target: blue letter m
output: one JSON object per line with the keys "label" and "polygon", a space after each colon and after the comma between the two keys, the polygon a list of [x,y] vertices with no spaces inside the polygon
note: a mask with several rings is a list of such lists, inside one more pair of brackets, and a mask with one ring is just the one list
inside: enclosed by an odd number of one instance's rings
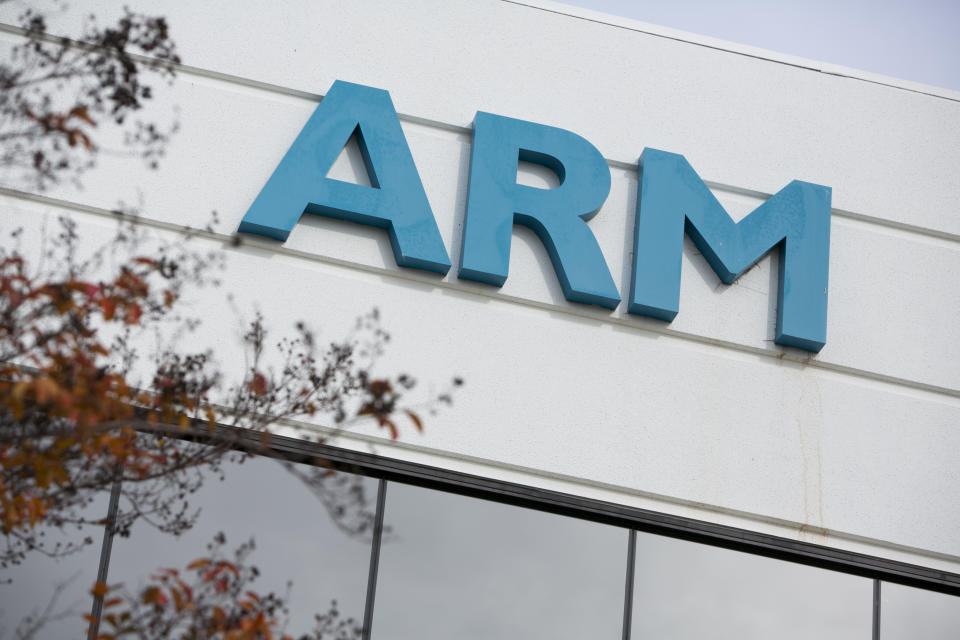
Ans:
{"label": "blue letter m", "polygon": [[683,156],[647,148],[640,157],[640,175],[634,243],[633,273],[628,312],[672,321],[679,309],[682,242],[684,233],[689,235],[722,281],[730,284],[775,246],[781,246],[777,314],[776,343],[817,352],[825,345],[826,331],[831,191],[829,187],[794,180],[738,223],[733,221]]}

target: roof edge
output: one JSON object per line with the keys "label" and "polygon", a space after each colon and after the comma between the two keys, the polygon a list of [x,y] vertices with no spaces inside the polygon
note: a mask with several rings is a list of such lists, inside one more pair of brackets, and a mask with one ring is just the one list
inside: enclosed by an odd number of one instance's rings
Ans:
{"label": "roof edge", "polygon": [[837,76],[849,78],[954,101],[960,102],[960,91],[953,90],[826,62],[819,61],[694,33],[566,4],[552,0],[499,0],[502,2],[590,21],[691,44]]}

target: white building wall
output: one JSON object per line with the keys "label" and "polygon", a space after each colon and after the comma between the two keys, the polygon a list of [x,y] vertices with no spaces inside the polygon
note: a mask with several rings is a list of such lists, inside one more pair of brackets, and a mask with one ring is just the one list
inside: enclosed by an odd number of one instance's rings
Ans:
{"label": "white building wall", "polygon": [[[625,301],[615,312],[565,302],[546,252],[532,231],[515,227],[509,279],[502,289],[456,279],[456,267],[444,278],[396,267],[385,233],[375,229],[307,215],[284,244],[254,238],[231,253],[223,290],[235,292],[240,309],[258,305],[278,331],[304,318],[335,339],[356,315],[378,306],[394,340],[381,371],[407,370],[440,383],[456,373],[467,380],[453,407],[428,420],[424,436],[408,431],[398,444],[369,429],[337,443],[397,457],[960,572],[960,285],[960,96],[826,73],[815,64],[726,44],[739,52],[650,33],[647,26],[546,4],[536,7],[502,0],[239,3],[223,1],[163,5],[187,66],[154,108],[162,115],[177,104],[181,129],[159,171],[147,173],[136,162],[103,156],[80,190],[68,185],[33,199],[8,175],[1,199],[9,221],[27,224],[68,209],[90,233],[107,228],[118,200],[142,204],[147,223],[167,230],[202,226],[216,209],[222,224],[204,242],[224,244],[323,94],[336,78],[390,90],[453,265],[459,261],[473,114],[480,110],[566,128],[588,138],[609,161],[613,184],[607,203],[590,223],[622,294],[629,286],[638,156],[645,146],[684,154],[734,216],[742,216],[794,178],[834,188],[827,345],[817,356],[773,344],[778,256],[767,256],[733,285],[723,285],[689,241],[685,244],[680,313],[672,324],[625,314]],[[199,340],[222,348],[226,362],[241,326],[219,295],[195,302],[207,329]],[[89,9],[106,18],[125,4],[147,12],[160,11],[152,2],[98,2]],[[347,154],[330,174],[347,180],[363,170],[357,156]],[[544,171],[524,170],[521,180],[548,187]],[[11,9],[2,7],[0,20],[12,24]],[[17,40],[11,33],[0,33],[4,47]],[[76,33],[66,20],[53,28]]]}

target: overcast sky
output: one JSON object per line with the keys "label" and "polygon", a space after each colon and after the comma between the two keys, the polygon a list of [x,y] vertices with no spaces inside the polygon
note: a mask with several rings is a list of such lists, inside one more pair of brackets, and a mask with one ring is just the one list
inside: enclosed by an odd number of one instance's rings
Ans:
{"label": "overcast sky", "polygon": [[801,2],[757,0],[562,0],[569,4],[740,43],[960,91],[960,0],[805,0]]}

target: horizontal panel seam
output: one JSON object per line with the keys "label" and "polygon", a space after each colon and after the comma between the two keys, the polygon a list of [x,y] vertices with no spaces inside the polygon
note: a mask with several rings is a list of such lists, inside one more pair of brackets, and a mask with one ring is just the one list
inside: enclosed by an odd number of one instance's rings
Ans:
{"label": "horizontal panel seam", "polygon": [[[651,333],[749,354],[806,365],[843,374],[960,399],[960,390],[815,359],[812,355],[800,355],[799,350],[767,349],[649,324],[640,324],[647,319],[599,315],[568,304],[562,306],[485,290],[479,285],[474,286],[442,280],[410,271],[401,271],[344,260],[290,248],[244,235],[243,244],[282,255],[420,283],[522,306],[566,314],[612,325],[626,327],[642,332]],[[232,250],[234,235],[200,229],[139,216],[134,216],[93,206],[26,192],[0,186],[0,195],[46,204],[110,219],[131,221],[153,228],[203,238],[221,243]]]}
{"label": "horizontal panel seam", "polygon": [[[304,91],[280,85],[231,74],[180,63],[172,66],[181,72],[228,83],[316,102],[321,101],[324,94]],[[833,208],[831,214],[838,216],[918,234],[960,243],[960,234],[846,210]],[[401,121],[468,136],[472,134],[472,127],[401,113],[397,113]],[[709,188],[765,200],[770,198],[773,194],[710,180],[703,180]],[[613,168],[636,172],[638,163],[609,158],[605,158],[606,163]],[[25,35],[26,30],[0,22],[0,31],[21,36]],[[130,54],[133,59],[146,64],[156,64],[156,60],[150,57],[137,54]],[[75,46],[90,46],[83,43],[65,38]],[[60,37],[46,36],[46,40],[59,41]],[[514,0],[500,0],[504,2],[511,2]]]}

